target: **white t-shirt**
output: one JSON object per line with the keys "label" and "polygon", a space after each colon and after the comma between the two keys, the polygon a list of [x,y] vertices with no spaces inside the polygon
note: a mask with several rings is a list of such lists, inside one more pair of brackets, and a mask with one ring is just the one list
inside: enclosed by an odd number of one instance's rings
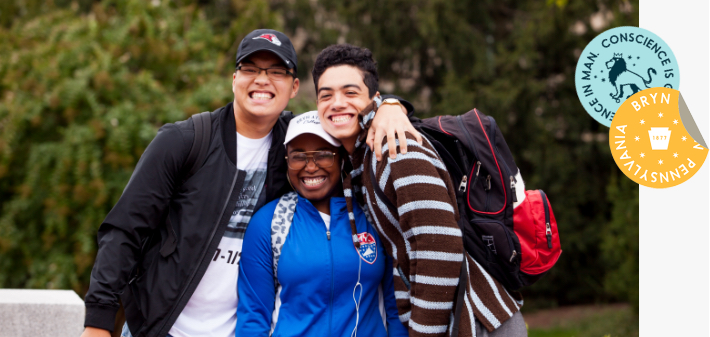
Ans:
{"label": "white t-shirt", "polygon": [[319,211],[320,215],[324,222],[326,226],[326,229],[329,230],[330,226],[330,221],[331,217],[330,215]]}
{"label": "white t-shirt", "polygon": [[194,337],[198,336],[221,337],[232,337],[235,333],[238,298],[237,293],[238,270],[244,233],[251,218],[264,186],[267,170],[268,153],[272,139],[272,133],[261,139],[249,139],[237,133],[237,167],[241,174],[246,174],[244,183],[226,231],[210,264],[192,296],[169,332],[173,337]]}

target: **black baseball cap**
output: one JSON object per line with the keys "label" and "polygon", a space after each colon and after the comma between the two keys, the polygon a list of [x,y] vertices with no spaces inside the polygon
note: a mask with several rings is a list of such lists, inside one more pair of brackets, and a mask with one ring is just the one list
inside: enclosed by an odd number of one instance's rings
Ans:
{"label": "black baseball cap", "polygon": [[236,65],[252,54],[259,51],[269,51],[275,54],[282,59],[288,68],[293,69],[296,73],[297,58],[295,50],[289,38],[284,34],[275,30],[267,29],[257,29],[247,35],[240,43],[236,56]]}

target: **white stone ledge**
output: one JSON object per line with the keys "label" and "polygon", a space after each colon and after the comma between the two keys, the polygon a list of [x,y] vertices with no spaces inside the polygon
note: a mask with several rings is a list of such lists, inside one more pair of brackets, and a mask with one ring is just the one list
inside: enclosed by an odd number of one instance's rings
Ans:
{"label": "white stone ledge", "polygon": [[78,295],[72,290],[45,290],[23,289],[0,289],[0,337],[46,336],[51,337],[78,337],[82,334],[85,311],[84,303]]}

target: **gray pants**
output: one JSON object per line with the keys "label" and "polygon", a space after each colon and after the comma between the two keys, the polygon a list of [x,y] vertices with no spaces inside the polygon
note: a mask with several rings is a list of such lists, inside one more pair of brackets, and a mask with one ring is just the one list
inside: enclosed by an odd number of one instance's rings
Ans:
{"label": "gray pants", "polygon": [[486,328],[477,320],[475,322],[476,337],[528,337],[526,326],[522,315],[519,310],[508,320],[495,330],[492,332],[488,332]]}

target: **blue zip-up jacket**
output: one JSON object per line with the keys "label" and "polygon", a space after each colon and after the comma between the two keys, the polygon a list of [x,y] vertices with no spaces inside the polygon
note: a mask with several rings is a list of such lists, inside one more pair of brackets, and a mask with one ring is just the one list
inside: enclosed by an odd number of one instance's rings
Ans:
{"label": "blue zip-up jacket", "polygon": [[399,320],[394,293],[391,258],[386,255],[376,231],[367,221],[365,215],[359,207],[354,208],[357,229],[362,242],[373,242],[361,246],[362,258],[353,245],[345,198],[333,197],[330,202],[331,222],[330,226],[331,238],[327,238],[327,229],[319,213],[311,203],[299,195],[298,201],[290,230],[282,249],[278,266],[278,278],[281,288],[277,296],[273,278],[273,257],[271,239],[271,222],[278,200],[272,201],[257,212],[251,220],[245,235],[240,266],[236,336],[269,336],[274,322],[273,336],[350,336],[356,324],[356,310],[353,293],[358,277],[359,260],[361,264],[360,282],[362,286],[357,334],[361,336],[408,336],[407,330]]}

